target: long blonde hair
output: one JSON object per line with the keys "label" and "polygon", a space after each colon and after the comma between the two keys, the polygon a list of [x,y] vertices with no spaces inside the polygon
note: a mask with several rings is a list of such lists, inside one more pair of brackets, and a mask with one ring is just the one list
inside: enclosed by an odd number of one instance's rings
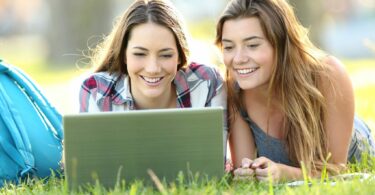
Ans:
{"label": "long blonde hair", "polygon": [[[297,165],[303,162],[308,171],[315,170],[322,170],[325,165],[329,171],[336,171],[335,165],[325,163],[328,155],[327,139],[326,130],[324,125],[326,109],[326,100],[322,93],[322,80],[329,79],[327,75],[329,69],[322,61],[325,54],[311,43],[308,37],[308,32],[300,23],[297,19],[291,6],[284,0],[231,0],[221,16],[217,24],[216,44],[221,47],[223,25],[228,20],[240,18],[255,17],[259,19],[262,29],[275,51],[275,60],[276,64],[271,76],[269,83],[268,94],[268,103],[274,96],[278,99],[285,117],[283,126],[285,130],[285,141],[290,159]],[[236,112],[243,108],[244,104],[241,100],[242,93],[235,89],[235,82],[229,75],[227,70],[228,98],[232,111]]]}
{"label": "long blonde hair", "polygon": [[169,1],[163,0],[135,0],[123,14],[114,27],[111,33],[106,37],[102,43],[98,44],[93,53],[91,61],[94,67],[96,67],[96,72],[107,71],[110,73],[114,73],[127,74],[127,67],[125,63],[126,58],[125,53],[131,33],[131,31],[135,26],[149,22],[153,22],[163,26],[171,30],[176,40],[180,64],[177,65],[179,69],[186,66],[189,52],[186,35],[183,23],[179,14],[176,9]]}

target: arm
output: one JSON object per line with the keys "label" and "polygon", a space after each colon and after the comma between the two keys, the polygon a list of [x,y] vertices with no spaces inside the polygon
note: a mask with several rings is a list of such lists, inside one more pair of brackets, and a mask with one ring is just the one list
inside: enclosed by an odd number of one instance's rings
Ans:
{"label": "arm", "polygon": [[232,109],[229,109],[228,113],[229,113],[229,143],[231,155],[232,162],[235,170],[234,171],[235,180],[252,179],[254,175],[254,170],[250,166],[253,161],[250,159],[254,159],[256,155],[256,151],[254,139],[251,130],[237,110],[234,114]]}
{"label": "arm", "polygon": [[345,70],[343,65],[340,61],[333,57],[329,57],[324,61],[332,70],[329,74],[329,76],[332,80],[332,85],[327,82],[323,81],[323,94],[326,98],[327,104],[327,111],[326,116],[325,127],[327,132],[328,146],[328,150],[331,154],[330,162],[336,164],[347,164],[348,150],[352,133],[354,116],[354,99],[353,88],[349,77]]}
{"label": "arm", "polygon": [[[230,120],[232,120],[230,123],[229,130],[229,143],[231,154],[232,161],[235,169],[241,167],[242,161],[243,157],[244,158],[254,159],[256,155],[256,151],[254,139],[251,131],[248,125],[242,118],[238,112],[232,113],[230,108],[229,110]],[[234,116],[234,120],[231,119],[233,119]]]}

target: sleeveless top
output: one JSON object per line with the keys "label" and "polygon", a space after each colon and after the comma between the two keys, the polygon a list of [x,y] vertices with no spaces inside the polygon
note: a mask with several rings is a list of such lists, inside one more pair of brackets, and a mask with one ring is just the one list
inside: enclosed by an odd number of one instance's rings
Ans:
{"label": "sleeveless top", "polygon": [[[291,166],[298,166],[298,164],[293,163],[289,158],[285,143],[282,139],[278,139],[270,136],[264,131],[254,122],[251,120],[246,111],[242,110],[241,109],[240,113],[243,118],[247,123],[251,130],[254,138],[258,157],[263,156],[268,158],[273,161],[277,163],[285,164]],[[354,128],[351,141],[349,148],[348,155],[348,162],[357,162],[361,160],[361,155],[365,152],[372,156],[375,156],[375,142],[373,137],[372,137],[370,128],[359,118],[355,115],[354,122]]]}

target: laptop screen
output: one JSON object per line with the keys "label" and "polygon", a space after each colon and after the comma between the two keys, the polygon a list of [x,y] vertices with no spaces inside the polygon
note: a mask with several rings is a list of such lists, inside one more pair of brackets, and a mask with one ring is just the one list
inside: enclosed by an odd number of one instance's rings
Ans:
{"label": "laptop screen", "polygon": [[77,114],[64,116],[64,130],[65,136],[64,145],[66,178],[70,187],[89,183],[93,184],[98,180],[103,186],[114,187],[115,183],[122,180],[129,182],[136,180],[142,180],[147,183],[152,180],[146,170],[152,170],[158,178],[173,181],[181,170],[185,175],[198,173],[210,177],[221,177],[224,173],[224,153],[225,145],[223,113],[223,108],[207,108],[168,109],[156,110],[144,110],[121,112],[109,112]]}

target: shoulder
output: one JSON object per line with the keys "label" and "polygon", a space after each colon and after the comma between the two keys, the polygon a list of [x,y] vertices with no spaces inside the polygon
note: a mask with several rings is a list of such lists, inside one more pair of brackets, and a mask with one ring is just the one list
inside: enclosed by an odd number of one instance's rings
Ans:
{"label": "shoulder", "polygon": [[97,73],[93,73],[88,76],[83,80],[82,84],[82,88],[88,90],[92,90],[100,88],[109,88],[114,85],[117,78],[117,76],[110,74],[106,72],[99,72]]}
{"label": "shoulder", "polygon": [[337,90],[338,89],[343,89],[343,90],[347,89],[352,88],[352,86],[350,78],[345,68],[345,66],[340,60],[333,56],[328,56],[323,59],[323,62],[326,66],[328,71],[327,75],[331,81],[331,85]]}
{"label": "shoulder", "polygon": [[354,95],[352,83],[348,73],[347,72],[344,65],[340,60],[333,56],[328,56],[323,59],[323,63],[327,66],[328,73],[327,74],[327,79],[323,80],[324,93],[328,101],[332,101],[339,105],[336,106],[342,105],[343,106],[354,101]]}
{"label": "shoulder", "polygon": [[337,58],[333,56],[329,55],[330,56],[327,56],[322,60],[325,65],[332,71],[329,71],[330,76],[339,77],[343,77],[348,76],[348,75],[345,68],[344,64]]}
{"label": "shoulder", "polygon": [[323,82],[324,89],[323,94],[325,96],[326,104],[325,128],[327,132],[328,148],[332,155],[330,161],[334,163],[343,163],[347,161],[347,154],[352,132],[355,107],[354,93],[350,78],[342,62],[333,56],[327,56],[323,61],[328,68],[328,82]]}
{"label": "shoulder", "polygon": [[91,96],[96,97],[98,101],[104,98],[110,98],[113,96],[118,96],[120,91],[121,92],[125,90],[123,90],[124,86],[124,79],[123,77],[119,78],[116,74],[111,74],[107,72],[100,72],[96,73],[93,73],[84,79],[81,85],[80,92],[81,96]]}

